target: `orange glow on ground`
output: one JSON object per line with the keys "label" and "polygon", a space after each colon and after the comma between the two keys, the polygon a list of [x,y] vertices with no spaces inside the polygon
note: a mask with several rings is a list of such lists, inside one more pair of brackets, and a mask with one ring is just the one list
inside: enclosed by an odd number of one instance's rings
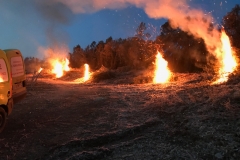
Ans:
{"label": "orange glow on ground", "polygon": [[222,83],[227,81],[228,79],[229,74],[233,72],[237,68],[237,64],[236,59],[231,48],[231,46],[229,38],[226,34],[225,31],[222,31],[221,38],[222,47],[221,52],[221,56],[219,58],[220,62],[220,66],[218,74],[219,78],[214,82],[214,84],[218,83]]}
{"label": "orange glow on ground", "polygon": [[156,57],[155,64],[156,69],[155,70],[154,78],[153,82],[156,83],[164,83],[168,82],[169,79],[171,74],[170,70],[168,68],[168,62],[165,60],[163,58],[159,51],[158,52],[158,53]]}

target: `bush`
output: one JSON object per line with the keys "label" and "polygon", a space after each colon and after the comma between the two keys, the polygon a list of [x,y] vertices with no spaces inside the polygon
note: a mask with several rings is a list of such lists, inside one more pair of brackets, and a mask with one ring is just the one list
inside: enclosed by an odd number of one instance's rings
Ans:
{"label": "bush", "polygon": [[107,71],[103,72],[97,73],[92,76],[92,82],[97,82],[97,83],[101,81],[111,79],[116,77],[116,74],[112,71]]}

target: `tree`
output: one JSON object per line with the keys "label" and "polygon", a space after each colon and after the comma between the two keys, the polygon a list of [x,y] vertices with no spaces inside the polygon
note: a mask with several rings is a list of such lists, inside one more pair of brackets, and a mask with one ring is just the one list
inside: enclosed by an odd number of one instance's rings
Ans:
{"label": "tree", "polygon": [[86,63],[86,57],[83,50],[80,45],[78,45],[73,48],[73,52],[74,53],[70,54],[70,67],[73,68],[79,68]]}
{"label": "tree", "polygon": [[204,64],[206,64],[206,57],[208,53],[205,44],[203,40],[199,38],[195,38],[193,35],[189,35],[188,33],[183,31],[179,28],[172,28],[168,20],[166,23],[161,26],[161,31],[160,36],[157,37],[156,42],[160,42],[161,49],[163,50],[164,54],[164,58],[168,61],[170,69],[177,72],[192,72],[201,71],[203,68]]}
{"label": "tree", "polygon": [[112,37],[108,37],[110,38],[106,39],[106,43],[104,44],[104,48],[101,53],[102,63],[103,66],[110,69],[115,69],[117,68],[116,55],[116,51],[118,46],[118,42],[112,39]]}
{"label": "tree", "polygon": [[39,58],[31,57],[27,57],[24,59],[25,69],[27,73],[33,73],[40,69],[40,66],[41,68],[44,62],[38,59]]}
{"label": "tree", "polygon": [[103,41],[99,41],[96,47],[96,52],[95,50],[97,59],[96,65],[96,69],[99,69],[102,65],[102,61],[101,52],[103,51],[104,47],[104,42]]}
{"label": "tree", "polygon": [[142,21],[138,27],[137,27],[135,36],[140,39],[144,39],[145,35],[145,33],[143,32],[145,32],[147,28],[145,23],[143,22]]}
{"label": "tree", "polygon": [[90,46],[92,48],[90,49],[95,49],[96,45],[96,43],[97,42],[93,41]]}
{"label": "tree", "polygon": [[232,12],[228,12],[227,15],[225,15],[222,21],[222,25],[223,25],[225,30],[227,34],[230,38],[232,42],[232,45],[240,49],[240,6],[238,5],[237,5],[230,11]]}
{"label": "tree", "polygon": [[89,47],[89,45],[85,48],[84,52],[86,56],[86,59],[87,63],[89,66],[91,70],[95,70],[97,67],[97,58],[96,47],[96,43],[94,40],[90,45]]}
{"label": "tree", "polygon": [[127,54],[128,60],[127,59],[128,65],[132,68],[137,69],[141,68],[141,56],[140,52],[141,48],[141,44],[139,43],[139,39],[136,37],[132,37],[134,38],[128,38],[128,41],[129,45]]}

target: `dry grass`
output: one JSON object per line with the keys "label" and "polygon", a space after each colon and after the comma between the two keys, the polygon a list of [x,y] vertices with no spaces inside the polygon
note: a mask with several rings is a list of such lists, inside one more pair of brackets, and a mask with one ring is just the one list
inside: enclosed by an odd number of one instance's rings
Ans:
{"label": "dry grass", "polygon": [[235,82],[218,85],[211,85],[210,77],[206,74],[175,74],[174,76],[179,78],[166,84],[159,84],[145,83],[139,84],[139,79],[134,85],[134,79],[146,78],[141,74],[137,76],[130,72],[126,72],[128,77],[122,75],[115,72],[115,76],[111,76],[110,72],[106,71],[100,76],[96,78],[100,83],[94,83],[90,82],[85,84],[56,83],[58,80],[51,81],[44,78],[37,82],[28,93],[27,99],[15,106],[13,113],[9,118],[5,131],[0,136],[0,159],[110,159],[206,159],[240,159],[240,154],[239,150],[240,144],[240,91],[240,84]]}

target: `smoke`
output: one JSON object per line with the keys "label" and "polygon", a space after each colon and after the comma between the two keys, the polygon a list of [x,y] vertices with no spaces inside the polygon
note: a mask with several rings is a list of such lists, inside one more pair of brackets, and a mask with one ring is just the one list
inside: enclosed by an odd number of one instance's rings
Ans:
{"label": "smoke", "polygon": [[51,1],[43,0],[36,0],[36,4],[35,2],[34,4],[36,8],[40,13],[43,17],[44,18],[50,22],[52,24],[60,24],[67,25],[70,23],[73,16],[73,14],[70,8],[64,4],[63,3],[59,3],[53,2],[56,0]]}
{"label": "smoke", "polygon": [[53,1],[41,0],[35,0],[34,4],[33,2],[34,8],[39,12],[43,19],[47,22],[47,26],[45,31],[47,42],[49,46],[45,47],[39,46],[38,51],[39,53],[43,55],[47,58],[56,56],[57,57],[61,57],[63,58],[68,56],[69,50],[69,49],[66,44],[68,43],[68,39],[69,39],[67,32],[66,32],[60,27],[59,29],[59,26],[66,26],[70,24],[72,22],[74,15],[72,11],[69,7],[62,3],[55,2],[54,0]]}
{"label": "smoke", "polygon": [[59,45],[66,43],[67,42],[60,42],[67,39],[67,35],[65,35],[61,32],[57,31],[55,26],[60,24],[63,25],[67,25],[71,22],[73,15],[91,13],[96,12],[100,10],[107,9],[118,9],[125,8],[129,6],[135,6],[138,8],[142,8],[145,12],[150,18],[159,19],[164,18],[169,20],[172,27],[175,28],[179,27],[179,28],[196,37],[197,38],[202,38],[204,41],[208,50],[212,55],[221,60],[222,50],[221,52],[222,44],[220,38],[221,34],[217,25],[214,19],[210,13],[206,13],[199,9],[193,8],[187,3],[192,0],[147,0],[149,1],[143,0],[90,0],[85,1],[81,0],[40,0],[36,0],[36,7],[40,12],[44,18],[48,19],[50,25],[46,31],[48,39],[53,47],[57,49]]}
{"label": "smoke", "polygon": [[90,13],[98,11],[104,9],[118,9],[126,7],[131,4],[138,5],[138,2],[140,5],[141,1],[145,2],[144,1],[144,0],[124,0],[89,0],[85,1],[81,0],[67,0],[69,1],[61,0],[52,0],[57,3],[61,3],[69,7],[73,12],[77,14],[80,13]]}
{"label": "smoke", "polygon": [[220,32],[218,31],[218,27],[214,24],[214,20],[210,14],[206,14],[201,10],[192,8],[188,5],[187,0],[147,0],[149,1],[143,0],[94,0],[83,1],[79,0],[67,0],[69,1],[61,0],[53,0],[52,2],[57,4],[61,3],[70,9],[75,14],[96,12],[103,9],[118,9],[133,5],[139,8],[142,8],[149,17],[157,19],[164,18],[169,19],[171,24],[174,28],[178,27],[187,32],[193,35],[198,38],[203,38],[205,42],[210,53],[214,54],[214,56],[219,57],[219,52],[215,50],[221,46],[220,37]]}

